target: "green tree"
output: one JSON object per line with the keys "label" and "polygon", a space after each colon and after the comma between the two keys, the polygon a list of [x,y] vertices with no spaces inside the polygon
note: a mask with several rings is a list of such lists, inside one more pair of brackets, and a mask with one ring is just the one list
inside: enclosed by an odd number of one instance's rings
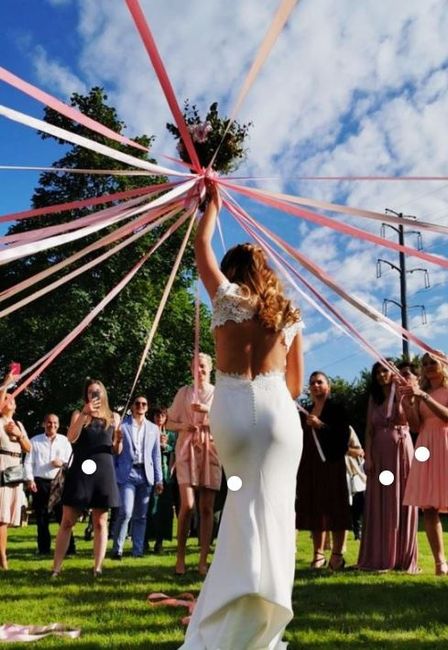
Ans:
{"label": "green tree", "polygon": [[[57,412],[66,424],[71,409],[79,405],[82,386],[86,375],[102,379],[108,389],[111,404],[115,407],[125,404],[151,323],[185,231],[184,227],[169,238],[125,288],[88,327],[19,398],[19,414],[32,432],[39,423],[44,413],[49,410]],[[2,319],[0,323],[1,348],[0,365],[4,368],[10,360],[19,360],[25,368],[32,364],[70,332],[76,325],[131,268],[160,236],[167,226],[163,226],[51,293]],[[195,279],[192,248],[188,246],[137,390],[150,394],[154,402],[167,404],[179,386],[190,380],[189,364],[193,349],[194,327],[194,298],[190,289]],[[32,199],[32,207],[42,207],[125,190],[166,181],[163,178],[44,172]],[[97,235],[15,261],[2,269],[0,291],[62,260],[108,232],[103,231]],[[70,103],[84,113],[119,133],[126,127],[109,104],[102,88],[94,88],[85,96],[74,93]],[[57,167],[75,169],[122,169],[122,164],[91,151],[59,141],[66,150],[62,158],[55,163]],[[45,109],[45,120],[51,123],[143,159],[148,159],[146,152],[121,145],[89,130],[50,109]],[[15,223],[7,233],[12,234],[80,218],[101,208],[91,208],[56,214],[49,214]],[[208,309],[201,308],[202,348],[209,353],[213,349]],[[93,258],[99,252],[94,252],[69,266],[71,270]],[[149,148],[153,139],[144,135],[134,139]],[[51,279],[68,272],[65,268]],[[53,137],[41,133],[43,138]]]}

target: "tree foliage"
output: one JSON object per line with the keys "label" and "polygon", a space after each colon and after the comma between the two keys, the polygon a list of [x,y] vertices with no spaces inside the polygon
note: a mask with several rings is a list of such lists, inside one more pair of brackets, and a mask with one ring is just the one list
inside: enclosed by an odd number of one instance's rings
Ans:
{"label": "tree foliage", "polygon": [[[126,401],[144,344],[167,279],[185,232],[185,226],[169,238],[122,291],[91,324],[19,398],[19,414],[32,432],[47,411],[56,411],[66,424],[71,409],[79,405],[83,382],[86,376],[100,378],[108,388],[110,401],[114,407],[122,406]],[[70,332],[134,265],[166,229],[166,225],[140,239],[102,263],[40,299],[2,319],[0,323],[1,348],[0,363],[4,368],[10,360],[19,360],[24,368],[32,364]],[[194,298],[190,289],[195,279],[192,248],[188,246],[161,323],[137,389],[151,395],[152,401],[167,404],[179,386],[190,380],[189,364],[193,349],[194,329]],[[66,172],[44,172],[41,176],[32,200],[33,207],[43,207],[162,182],[166,179],[144,176],[85,175]],[[104,230],[99,234],[15,261],[2,269],[0,291],[66,258],[108,232]],[[85,114],[119,133],[126,127],[109,104],[102,88],[93,88],[87,96],[72,94],[71,103]],[[58,141],[67,150],[54,166],[73,169],[114,169],[124,167],[121,163],[75,145],[67,147],[66,142]],[[46,121],[143,159],[149,159],[144,151],[124,146],[95,133],[48,108],[44,112]],[[19,221],[9,229],[8,235],[80,218],[112,203],[99,208],[83,209]],[[213,349],[208,312],[204,307],[201,312],[202,348],[209,353]],[[69,270],[85,263],[97,255],[97,251],[70,265]],[[148,148],[153,139],[144,135],[134,139]],[[51,278],[59,277],[69,271],[64,269]],[[42,138],[53,137],[41,133]]]}

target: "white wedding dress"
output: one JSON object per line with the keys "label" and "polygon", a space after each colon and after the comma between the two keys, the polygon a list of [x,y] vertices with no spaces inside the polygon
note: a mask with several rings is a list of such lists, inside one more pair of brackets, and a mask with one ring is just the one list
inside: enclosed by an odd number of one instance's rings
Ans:
{"label": "white wedding dress", "polygon": [[[253,380],[217,371],[215,392],[210,414],[210,427],[227,479],[237,475],[242,481],[241,490],[228,492],[222,518],[213,561],[208,572],[180,650],[283,650],[288,646],[282,639],[284,629],[293,616],[291,599],[294,579],[295,561],[295,500],[296,476],[302,450],[302,430],[296,407],[287,388],[284,373],[274,372],[258,375]],[[240,294],[238,285],[227,283],[220,286],[213,301],[213,327],[222,325],[229,320],[240,322],[254,316],[254,310]],[[285,344],[289,347],[301,323],[284,330]]]}

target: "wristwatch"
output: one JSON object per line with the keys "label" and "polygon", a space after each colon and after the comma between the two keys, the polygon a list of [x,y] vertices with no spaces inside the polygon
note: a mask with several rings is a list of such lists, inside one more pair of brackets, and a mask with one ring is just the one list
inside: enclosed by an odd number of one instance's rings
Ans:
{"label": "wristwatch", "polygon": [[428,401],[430,397],[430,395],[428,393],[424,392],[422,392],[420,396],[421,396],[421,397],[424,401]]}

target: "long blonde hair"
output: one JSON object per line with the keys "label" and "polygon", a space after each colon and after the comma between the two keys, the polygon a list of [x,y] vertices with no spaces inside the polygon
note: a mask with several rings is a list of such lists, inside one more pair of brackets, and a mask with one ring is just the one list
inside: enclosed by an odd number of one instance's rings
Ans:
{"label": "long blonde hair", "polygon": [[[441,359],[426,352],[421,359],[421,364],[428,359],[437,361],[441,367],[443,377],[442,382],[442,387],[448,388],[448,363],[443,363]],[[422,364],[420,380],[420,385],[422,389],[426,391],[431,388],[430,381],[426,378],[425,371]]]}
{"label": "long blonde hair", "polygon": [[84,399],[85,403],[89,402],[89,397],[88,393],[89,389],[93,384],[97,384],[101,389],[101,405],[99,411],[99,417],[105,421],[106,426],[109,426],[114,423],[114,418],[112,410],[110,408],[108,400],[108,395],[105,387],[103,383],[98,379],[88,378],[85,382],[83,394]]}
{"label": "long blonde hair", "polygon": [[267,328],[277,331],[300,320],[300,311],[293,307],[291,301],[285,297],[282,284],[267,262],[266,256],[261,247],[248,243],[243,243],[228,250],[221,262],[221,270],[230,282],[237,283],[244,294],[251,300],[256,308],[256,315],[260,323]]}

